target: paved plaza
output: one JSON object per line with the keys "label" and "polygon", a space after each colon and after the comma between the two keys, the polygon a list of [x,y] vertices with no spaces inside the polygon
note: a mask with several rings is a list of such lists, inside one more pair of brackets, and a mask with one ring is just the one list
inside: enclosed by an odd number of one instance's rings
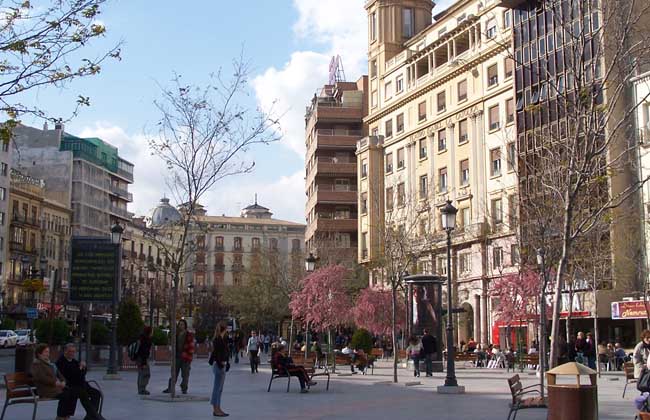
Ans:
{"label": "paved plaza", "polygon": [[[505,420],[508,413],[509,392],[506,380],[511,374],[504,370],[466,369],[459,365],[458,374],[459,382],[467,388],[465,395],[438,395],[434,389],[444,382],[444,374],[437,374],[432,378],[413,378],[412,372],[400,368],[400,384],[386,384],[392,378],[389,363],[380,361],[373,375],[333,376],[329,391],[325,391],[325,383],[322,377],[309,394],[299,394],[298,380],[292,380],[292,392],[286,393],[286,380],[280,379],[274,382],[270,394],[266,391],[270,375],[269,364],[262,364],[259,375],[251,375],[246,365],[234,364],[227,377],[223,398],[223,409],[234,419],[369,419],[425,419],[452,420],[466,419]],[[109,420],[125,419],[150,420],[172,419],[176,420],[212,418],[211,408],[206,400],[211,392],[212,374],[206,359],[197,359],[192,366],[189,394],[205,401],[180,402],[174,403],[143,400],[136,394],[136,372],[121,372],[122,381],[102,381],[103,371],[96,369],[89,373],[90,378],[99,380],[106,396],[104,415]],[[633,385],[629,387],[625,400],[621,398],[624,381],[622,373],[604,374],[599,383],[600,419],[634,419],[633,398],[638,394]],[[153,366],[149,391],[160,396],[168,378],[169,368],[165,366]],[[31,420],[31,406],[17,405],[8,408],[7,420]],[[37,419],[50,420],[55,417],[56,402],[46,402],[39,406]],[[541,420],[546,418],[546,410],[533,409],[520,411],[517,420]],[[537,378],[528,371],[521,374],[524,385],[534,384]],[[84,409],[78,404],[75,420],[83,419]],[[403,383],[420,380],[421,385],[407,386]],[[5,393],[3,389],[0,393],[3,402]],[[344,367],[341,372],[350,372]]]}

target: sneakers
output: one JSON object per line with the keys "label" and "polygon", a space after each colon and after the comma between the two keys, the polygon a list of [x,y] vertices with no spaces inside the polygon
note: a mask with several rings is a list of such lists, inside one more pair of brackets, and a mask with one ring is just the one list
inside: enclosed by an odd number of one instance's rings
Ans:
{"label": "sneakers", "polygon": [[305,389],[307,388],[302,388],[300,392],[301,393],[309,393],[309,390]]}
{"label": "sneakers", "polygon": [[161,392],[163,393],[166,393],[167,394],[171,392],[169,388],[165,389]]}
{"label": "sneakers", "polygon": [[139,395],[150,395],[150,392],[146,390],[138,392]]}
{"label": "sneakers", "polygon": [[185,390],[182,390],[182,394],[187,394],[188,390],[187,392],[187,389],[183,389]]}
{"label": "sneakers", "polygon": [[309,387],[317,385],[317,382],[313,381],[310,381],[308,384],[308,386],[311,386]]}

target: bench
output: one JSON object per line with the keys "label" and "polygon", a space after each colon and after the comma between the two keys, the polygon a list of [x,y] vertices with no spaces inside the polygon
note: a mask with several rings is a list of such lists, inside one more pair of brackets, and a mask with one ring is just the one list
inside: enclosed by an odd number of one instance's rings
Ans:
{"label": "bench", "polygon": [[303,354],[292,357],[295,365],[303,366],[307,373],[310,381],[312,381],[314,377],[322,376],[326,376],[327,378],[326,390],[329,390],[330,376],[329,370],[327,366],[324,367],[322,371],[317,370],[317,357],[314,356],[313,358],[305,360]]}
{"label": "bench", "polygon": [[[372,373],[374,374],[374,360],[370,358],[366,355],[361,356],[357,355],[354,364],[365,376],[367,368],[371,368]],[[350,355],[339,353],[335,353],[335,365],[348,366],[352,365],[352,359]]]}
{"label": "bench", "polygon": [[527,354],[521,356],[520,361],[523,371],[523,367],[525,367],[533,369],[537,369],[537,368],[539,364],[539,354]]}
{"label": "bench", "polygon": [[[35,419],[39,402],[54,401],[59,401],[55,398],[42,398],[38,396],[32,378],[27,374],[22,372],[3,375],[6,388],[6,396],[0,420],[4,420],[5,413],[8,406],[18,404],[34,404],[32,420]],[[101,414],[102,410],[104,397],[99,384],[95,381],[87,381],[88,384],[93,384],[100,394],[100,404],[97,411]]]}
{"label": "bench", "polygon": [[626,391],[627,387],[629,384],[633,384],[638,382],[638,379],[634,377],[634,363],[632,362],[625,362],[623,365],[624,372],[626,381],[622,397],[624,398],[625,396]]}
{"label": "bench", "polygon": [[288,382],[287,383],[287,393],[290,389],[290,383],[291,377],[287,369],[282,367],[278,367],[271,363],[271,378],[268,387],[267,392],[270,392],[271,387],[273,380],[281,378],[287,378]]}
{"label": "bench", "polygon": [[[538,384],[525,387],[522,386],[519,375],[515,375],[507,380],[508,382],[512,398],[512,402],[510,404],[510,410],[507,419],[508,420],[515,420],[518,410],[532,408],[547,408],[546,399],[541,397],[541,395]],[[536,392],[538,396],[525,396],[528,394],[535,394]]]}
{"label": "bench", "polygon": [[129,371],[137,370],[138,368],[137,364],[135,361],[131,360],[128,354],[128,348],[122,348],[122,360],[120,368],[120,370],[125,371]]}
{"label": "bench", "polygon": [[384,353],[383,349],[379,348],[372,348],[370,354],[370,355],[376,359],[383,359],[384,357]]}
{"label": "bench", "polygon": [[458,353],[454,355],[454,358],[455,362],[463,362],[464,364],[471,363],[472,366],[476,366],[478,358],[477,354],[473,353]]}

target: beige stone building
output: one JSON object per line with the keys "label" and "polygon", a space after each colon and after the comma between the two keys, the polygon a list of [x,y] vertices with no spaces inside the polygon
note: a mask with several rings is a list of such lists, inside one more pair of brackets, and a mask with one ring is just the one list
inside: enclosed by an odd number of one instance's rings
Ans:
{"label": "beige stone building", "polygon": [[458,208],[457,227],[453,234],[452,266],[457,306],[465,309],[458,324],[458,341],[472,337],[485,343],[493,341],[493,328],[498,333],[492,314],[488,292],[491,279],[518,269],[518,250],[515,232],[517,179],[515,173],[515,104],[513,98],[513,63],[507,58],[506,47],[511,41],[512,12],[489,1],[460,0],[441,13],[432,12],[433,2],[425,0],[373,0],[365,3],[368,15],[369,113],[365,120],[370,136],[359,141],[357,149],[359,202],[359,261],[371,270],[371,285],[380,287],[385,280],[377,263],[384,255],[385,231],[396,228],[406,238],[419,272],[446,274],[446,235],[441,226],[440,209],[448,199]]}

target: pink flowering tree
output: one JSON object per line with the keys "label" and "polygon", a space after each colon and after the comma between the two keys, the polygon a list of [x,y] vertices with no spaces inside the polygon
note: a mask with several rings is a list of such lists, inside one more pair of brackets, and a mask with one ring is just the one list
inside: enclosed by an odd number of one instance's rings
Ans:
{"label": "pink flowering tree", "polygon": [[[369,331],[374,334],[381,335],[381,334],[392,335],[392,298],[390,290],[378,290],[370,288],[365,288],[358,296],[354,307],[352,311],[352,316],[356,325]],[[404,302],[401,299],[397,301],[397,324],[400,325],[403,331],[405,330],[405,322],[404,315],[406,311]]]}
{"label": "pink flowering tree", "polygon": [[352,300],[345,285],[349,272],[347,268],[339,265],[329,265],[314,271],[301,281],[301,289],[291,294],[290,309],[294,318],[300,319],[317,331],[324,331],[342,324],[348,323],[351,319]]}

